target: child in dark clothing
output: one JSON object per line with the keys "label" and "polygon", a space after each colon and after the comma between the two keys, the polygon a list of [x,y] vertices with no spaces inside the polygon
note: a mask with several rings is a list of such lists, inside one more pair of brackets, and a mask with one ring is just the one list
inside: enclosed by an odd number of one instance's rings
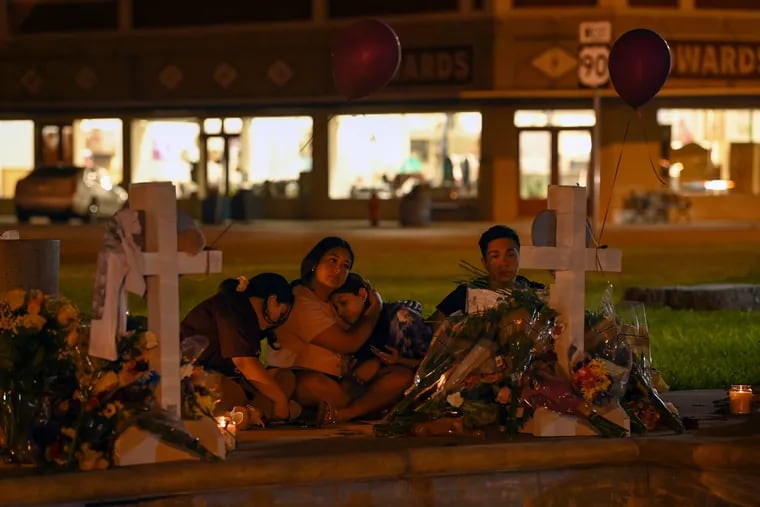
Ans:
{"label": "child in dark clothing", "polygon": [[[367,341],[355,354],[355,365],[353,369],[353,378],[360,384],[367,383],[375,377],[382,366],[393,364],[415,369],[426,354],[432,337],[432,328],[427,324],[422,316],[422,305],[415,301],[398,301],[383,304],[379,319]],[[350,273],[345,283],[331,294],[330,299],[340,319],[350,326],[360,318],[366,310],[372,290],[371,285],[356,273]]]}

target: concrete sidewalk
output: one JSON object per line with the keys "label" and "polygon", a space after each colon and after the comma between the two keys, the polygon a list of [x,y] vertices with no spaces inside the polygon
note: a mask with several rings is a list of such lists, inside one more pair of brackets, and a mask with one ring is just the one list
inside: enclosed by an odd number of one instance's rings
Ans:
{"label": "concrete sidewalk", "polygon": [[666,398],[677,404],[683,416],[696,418],[700,428],[678,435],[666,431],[625,439],[603,439],[594,437],[541,439],[522,434],[512,439],[459,437],[378,439],[372,436],[370,424],[348,424],[320,430],[285,428],[240,432],[239,447],[222,463],[178,462],[120,468],[108,471],[40,476],[26,469],[0,478],[0,504],[5,505],[67,506],[122,505],[169,507],[182,505],[331,506],[407,505],[414,506],[458,505],[541,506],[575,505],[604,506],[656,505],[755,506],[760,494],[760,412],[745,417],[715,415],[713,402],[726,396],[723,390],[668,392]]}

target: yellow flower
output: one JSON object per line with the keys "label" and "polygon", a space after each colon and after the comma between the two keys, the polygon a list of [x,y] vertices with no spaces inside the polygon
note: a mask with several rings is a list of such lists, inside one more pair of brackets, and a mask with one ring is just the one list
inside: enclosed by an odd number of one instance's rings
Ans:
{"label": "yellow flower", "polygon": [[21,327],[38,332],[43,328],[46,323],[46,318],[38,314],[28,313],[30,314],[23,315],[19,320],[17,324]]}
{"label": "yellow flower", "polygon": [[75,327],[69,331],[66,337],[66,342],[68,346],[73,347],[80,343],[81,339],[79,330]]}
{"label": "yellow flower", "polygon": [[451,406],[456,408],[461,407],[464,401],[464,399],[459,391],[455,393],[451,394],[447,396],[446,400]]}
{"label": "yellow flower", "polygon": [[68,303],[64,303],[58,310],[56,318],[59,324],[66,326],[76,321],[79,317],[77,309],[72,305]]}
{"label": "yellow flower", "polygon": [[108,403],[104,409],[102,411],[102,415],[107,418],[110,418],[116,415],[117,411],[117,406],[113,403]]}
{"label": "yellow flower", "polygon": [[7,303],[11,310],[14,311],[20,309],[24,304],[26,300],[26,290],[22,289],[12,289],[0,295],[0,303]]}
{"label": "yellow flower", "polygon": [[107,371],[106,373],[96,380],[94,387],[94,394],[96,394],[110,390],[118,387],[119,383],[119,378],[115,372],[111,371]]}
{"label": "yellow flower", "polygon": [[31,315],[39,315],[43,305],[45,298],[44,293],[35,289],[34,291],[29,291],[29,298],[27,302],[27,312]]}

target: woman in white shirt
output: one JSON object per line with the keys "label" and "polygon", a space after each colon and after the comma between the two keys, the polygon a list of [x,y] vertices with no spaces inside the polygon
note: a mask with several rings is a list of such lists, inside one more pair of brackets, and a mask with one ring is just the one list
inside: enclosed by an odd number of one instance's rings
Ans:
{"label": "woman in white shirt", "polygon": [[[319,241],[301,262],[300,279],[294,282],[295,303],[288,319],[277,331],[277,346],[267,348],[266,358],[270,366],[295,369],[296,373],[296,387],[295,398],[303,407],[319,407],[321,423],[331,423],[357,417],[386,408],[396,400],[400,384],[409,385],[411,377],[403,373],[399,375],[390,373],[379,377],[361,393],[357,393],[351,380],[343,378],[350,370],[353,355],[370,336],[379,316],[382,304],[379,294],[373,291],[368,309],[359,321],[347,329],[345,323],[338,318],[329,300],[331,293],[343,285],[354,263],[354,255],[349,243],[340,237],[330,236]],[[339,417],[342,409],[347,417]]]}

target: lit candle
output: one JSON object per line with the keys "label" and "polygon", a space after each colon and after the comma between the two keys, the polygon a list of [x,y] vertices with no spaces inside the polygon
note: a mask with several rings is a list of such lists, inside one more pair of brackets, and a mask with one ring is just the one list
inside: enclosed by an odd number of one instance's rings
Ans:
{"label": "lit candle", "polygon": [[750,385],[732,385],[729,391],[729,401],[731,414],[739,415],[742,414],[750,414],[753,395],[752,389]]}

